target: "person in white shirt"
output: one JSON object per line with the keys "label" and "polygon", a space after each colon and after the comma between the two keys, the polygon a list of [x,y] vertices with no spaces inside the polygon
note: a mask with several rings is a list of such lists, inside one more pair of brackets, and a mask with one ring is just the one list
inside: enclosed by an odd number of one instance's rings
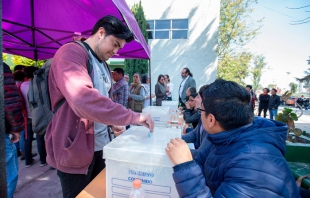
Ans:
{"label": "person in white shirt", "polygon": [[167,100],[170,101],[172,101],[172,95],[173,87],[174,87],[173,83],[170,82],[170,79],[168,74],[164,75],[165,82],[169,90],[169,92],[167,96]]}

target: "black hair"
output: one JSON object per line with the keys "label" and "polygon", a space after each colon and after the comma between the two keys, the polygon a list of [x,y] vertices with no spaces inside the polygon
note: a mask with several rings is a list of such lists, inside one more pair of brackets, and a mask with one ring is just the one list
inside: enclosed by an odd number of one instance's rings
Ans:
{"label": "black hair", "polygon": [[188,89],[190,93],[190,95],[197,92],[196,88],[192,87],[189,87]]}
{"label": "black hair", "polygon": [[250,90],[252,90],[252,86],[250,85],[246,85],[246,87],[250,88]]}
{"label": "black hair", "polygon": [[34,72],[38,70],[38,68],[34,66],[27,66],[27,68],[26,66],[24,70],[25,76],[25,77],[29,78],[33,78],[34,76]]}
{"label": "black hair", "polygon": [[124,75],[124,70],[121,68],[116,68],[112,71],[119,73],[117,74],[122,74],[123,77]]}
{"label": "black hair", "polygon": [[22,71],[19,70],[15,72],[14,71],[13,76],[15,81],[24,81],[25,75],[26,74]]}
{"label": "black hair", "polygon": [[276,94],[277,93],[277,89],[273,88],[272,87],[273,92],[274,90]]}
{"label": "black hair", "polygon": [[23,70],[26,66],[22,65],[16,65],[14,68],[14,72],[19,70]]}
{"label": "black hair", "polygon": [[168,82],[170,82],[170,78],[168,74],[163,75],[166,76],[168,80]]}
{"label": "black hair", "polygon": [[192,93],[190,96],[194,98],[199,94],[197,93]]}
{"label": "black hair", "polygon": [[268,93],[270,92],[269,88],[263,88],[267,90],[267,94]]}
{"label": "black hair", "polygon": [[117,18],[113,16],[109,15],[107,16],[106,16],[97,21],[92,30],[91,35],[93,35],[98,31],[100,27],[103,27],[105,31],[105,36],[113,35],[114,36],[117,38],[122,39],[124,39],[127,43],[132,41],[134,38],[133,34],[132,33],[127,26],[126,26]]}
{"label": "black hair", "polygon": [[158,82],[160,82],[160,79],[165,77],[163,76],[165,75],[160,74],[158,77],[157,83]]}
{"label": "black hair", "polygon": [[229,130],[237,128],[248,124],[252,122],[254,118],[254,115],[252,110],[251,97],[250,93],[243,87],[234,82],[221,79],[217,79],[212,83],[203,91],[202,96],[202,102],[204,106],[205,110],[205,114],[207,117],[210,113],[213,114],[216,120],[224,130]]}
{"label": "black hair", "polygon": [[141,78],[141,82],[142,84],[146,84],[148,79],[149,79],[149,78],[148,74],[143,74]]}
{"label": "black hair", "polygon": [[184,69],[186,73],[188,73],[189,76],[193,77],[193,75],[187,67],[184,67],[186,68],[182,68]]}

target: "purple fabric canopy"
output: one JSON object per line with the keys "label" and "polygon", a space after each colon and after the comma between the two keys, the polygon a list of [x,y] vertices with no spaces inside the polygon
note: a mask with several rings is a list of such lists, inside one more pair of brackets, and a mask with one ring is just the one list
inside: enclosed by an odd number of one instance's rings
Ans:
{"label": "purple fabric canopy", "polygon": [[94,24],[102,17],[108,15],[112,15],[117,17],[124,22],[134,34],[135,40],[127,44],[112,58],[143,59],[150,59],[150,50],[134,17],[124,0],[55,0],[51,1],[47,0],[3,0],[2,5],[3,52],[11,54],[19,55],[36,60],[43,60],[53,57],[58,48],[62,45],[71,41],[74,35],[80,35],[88,37]]}

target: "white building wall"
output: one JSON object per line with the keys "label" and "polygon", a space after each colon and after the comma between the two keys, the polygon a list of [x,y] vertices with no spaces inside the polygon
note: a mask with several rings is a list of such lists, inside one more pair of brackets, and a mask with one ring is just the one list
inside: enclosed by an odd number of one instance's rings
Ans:
{"label": "white building wall", "polygon": [[[174,19],[189,19],[188,39],[175,39],[165,40],[153,39],[148,42],[151,48],[151,87],[153,92],[159,74],[168,74],[174,86],[173,95],[173,100],[178,100],[178,91],[181,81],[181,69],[184,67],[188,67],[193,74],[195,81],[196,79],[197,89],[202,85],[213,82],[216,78],[217,68],[217,55],[216,50],[217,46],[220,4],[220,0],[155,0],[141,0],[145,15],[147,20]],[[138,3],[140,0],[126,0],[127,3],[131,8],[134,3]]]}

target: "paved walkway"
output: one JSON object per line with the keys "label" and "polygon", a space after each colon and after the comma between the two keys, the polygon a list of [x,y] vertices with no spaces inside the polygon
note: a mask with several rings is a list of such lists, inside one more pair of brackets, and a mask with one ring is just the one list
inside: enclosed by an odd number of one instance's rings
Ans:
{"label": "paved walkway", "polygon": [[[17,187],[13,198],[28,198],[32,197],[37,198],[35,197],[54,198],[62,198],[62,192],[59,179],[57,175],[56,170],[51,170],[49,166],[41,167],[39,165],[39,156],[34,157],[35,161],[34,165],[28,168],[25,168],[25,161],[19,160],[19,178]],[[310,132],[310,110],[304,111],[304,113],[300,119],[295,123],[296,127],[300,128],[305,131]],[[33,152],[37,152],[36,145],[36,141],[33,141]],[[279,112],[280,112],[283,107],[280,107]]]}

